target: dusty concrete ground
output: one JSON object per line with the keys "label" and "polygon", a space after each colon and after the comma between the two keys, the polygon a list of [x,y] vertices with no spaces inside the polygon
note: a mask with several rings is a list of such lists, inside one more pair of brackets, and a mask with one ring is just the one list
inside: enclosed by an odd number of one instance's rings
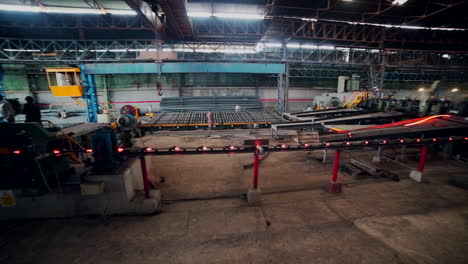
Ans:
{"label": "dusty concrete ground", "polygon": [[[260,170],[260,185],[264,193],[261,206],[249,206],[242,195],[251,184],[252,168],[243,169],[252,160],[248,154],[163,157],[153,159],[154,172],[165,177],[167,181],[160,187],[166,200],[160,215],[61,219],[2,223],[0,230],[0,263],[409,263],[468,263],[468,191],[446,184],[448,177],[455,175],[467,175],[468,167],[455,161],[433,160],[427,164],[426,177],[427,183],[419,184],[406,179],[408,169],[391,163],[379,165],[402,175],[400,183],[379,179],[358,180],[340,173],[339,178],[345,185],[341,194],[328,194],[320,188],[330,179],[332,154],[326,164],[319,162],[322,153],[308,154],[298,153],[274,153],[262,162]],[[203,135],[166,135],[161,133],[143,138],[147,145],[165,147],[176,145],[208,145],[225,144],[240,139],[234,135],[226,136],[220,133],[210,139]],[[353,156],[368,159],[375,150],[344,152],[343,161]],[[416,166],[417,160],[411,157],[405,165]],[[201,199],[207,197],[225,197],[205,200]],[[385,150],[388,155],[393,155],[392,150]]]}

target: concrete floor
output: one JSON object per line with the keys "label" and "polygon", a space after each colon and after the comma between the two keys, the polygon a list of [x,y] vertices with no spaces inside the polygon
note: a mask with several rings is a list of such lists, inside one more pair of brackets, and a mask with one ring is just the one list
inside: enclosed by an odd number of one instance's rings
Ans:
{"label": "concrete floor", "polygon": [[[427,164],[426,183],[419,184],[407,179],[407,168],[388,163],[380,165],[403,175],[400,182],[378,179],[358,180],[342,174],[338,177],[345,185],[341,194],[326,193],[321,188],[330,177],[332,163],[321,164],[318,160],[322,153],[308,154],[298,153],[274,153],[262,162],[260,169],[260,186],[264,193],[261,206],[249,206],[242,195],[251,184],[252,168],[244,169],[244,165],[250,163],[252,158],[249,154],[160,157],[153,158],[154,174],[165,176],[166,182],[160,187],[166,200],[160,215],[61,219],[2,223],[0,230],[0,263],[409,263],[468,263],[468,191],[446,184],[447,177],[467,175],[468,166],[455,161],[433,160]],[[237,134],[219,133],[208,139],[201,131],[196,136],[182,133],[168,134],[160,133],[143,138],[143,144],[160,147],[226,144],[250,136],[243,131]],[[369,150],[358,152],[344,152],[343,158],[362,156],[367,159],[374,151]],[[413,167],[418,163],[414,158],[405,163]],[[208,197],[225,197],[205,200]]]}

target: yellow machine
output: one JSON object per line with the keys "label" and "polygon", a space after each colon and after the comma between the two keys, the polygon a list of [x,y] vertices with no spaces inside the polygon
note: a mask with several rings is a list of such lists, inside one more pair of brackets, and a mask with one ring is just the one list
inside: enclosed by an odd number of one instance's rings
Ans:
{"label": "yellow machine", "polygon": [[46,68],[47,79],[49,87],[52,92],[54,96],[79,97],[83,96],[84,94],[80,79],[80,68],[68,67],[58,67],[54,68]]}
{"label": "yellow machine", "polygon": [[368,92],[353,92],[353,101],[344,105],[344,106],[348,108],[352,108],[358,105],[364,100],[368,99],[370,97],[370,93]]}

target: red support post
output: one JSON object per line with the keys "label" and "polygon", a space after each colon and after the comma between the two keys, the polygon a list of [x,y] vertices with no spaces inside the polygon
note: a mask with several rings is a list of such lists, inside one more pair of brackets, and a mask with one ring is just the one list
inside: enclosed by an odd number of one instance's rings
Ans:
{"label": "red support post", "polygon": [[140,161],[142,173],[143,181],[144,188],[145,198],[150,198],[150,183],[148,177],[146,163],[145,155],[140,155]]}
{"label": "red support post", "polygon": [[335,155],[333,171],[332,180],[333,183],[336,183],[338,174],[340,160],[340,156],[341,152],[340,150],[336,150]]}
{"label": "red support post", "polygon": [[340,193],[342,189],[342,187],[341,183],[337,183],[337,178],[339,169],[340,159],[341,150],[336,150],[335,154],[335,158],[334,162],[332,178],[330,182],[327,183],[326,189],[328,192],[335,193]]}
{"label": "red support post", "polygon": [[254,155],[254,168],[253,185],[253,189],[258,189],[258,183],[259,165],[259,156],[257,152],[255,152]]}
{"label": "red support post", "polygon": [[427,146],[425,145],[422,147],[420,160],[419,164],[418,171],[423,172],[425,164],[427,153]]}

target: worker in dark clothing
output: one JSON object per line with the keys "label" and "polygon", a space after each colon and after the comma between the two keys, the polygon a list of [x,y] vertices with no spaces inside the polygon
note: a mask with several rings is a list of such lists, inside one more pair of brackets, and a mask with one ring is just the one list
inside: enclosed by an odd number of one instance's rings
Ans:
{"label": "worker in dark clothing", "polygon": [[0,96],[0,122],[4,122],[13,123],[15,122],[15,117],[16,113],[14,109],[12,104],[1,95]]}
{"label": "worker in dark clothing", "polygon": [[28,95],[25,99],[27,103],[25,105],[24,103],[23,112],[26,116],[25,122],[34,122],[41,123],[41,115],[39,107],[34,101],[33,97],[29,96]]}

